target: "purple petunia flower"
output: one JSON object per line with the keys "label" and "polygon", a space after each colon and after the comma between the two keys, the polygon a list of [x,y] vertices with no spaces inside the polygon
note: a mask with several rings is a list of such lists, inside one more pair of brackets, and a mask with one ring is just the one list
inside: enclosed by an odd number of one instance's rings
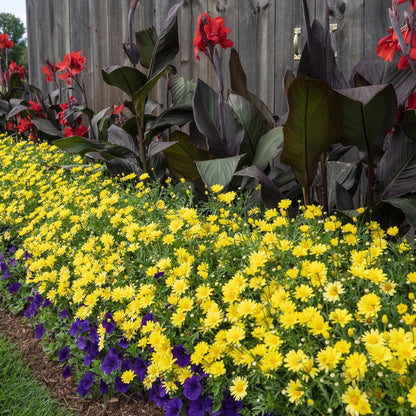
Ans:
{"label": "purple petunia flower", "polygon": [[120,392],[124,394],[127,393],[129,385],[124,383],[123,382],[121,378],[121,377],[117,376],[115,380],[115,390]]}
{"label": "purple petunia flower", "polygon": [[32,302],[26,310],[25,309],[24,316],[29,319],[33,318],[36,315],[37,309],[36,307]]}
{"label": "purple petunia flower", "polygon": [[115,322],[112,317],[112,315],[109,311],[104,317],[103,322],[102,320],[102,325],[105,329],[108,334],[112,334],[116,326]]}
{"label": "purple petunia flower", "polygon": [[7,269],[8,271],[8,267],[6,262],[2,261],[0,263],[0,271],[3,275],[6,271]]}
{"label": "purple petunia flower", "polygon": [[228,396],[225,396],[222,402],[221,415],[228,416],[238,416],[240,415],[240,411],[242,408],[242,403],[241,401],[237,401],[230,395],[226,395]]}
{"label": "purple petunia flower", "polygon": [[65,346],[61,351],[60,349],[59,356],[59,361],[61,362],[65,361],[69,358],[70,352],[70,348],[67,346]]}
{"label": "purple petunia flower", "polygon": [[85,396],[89,394],[91,388],[94,383],[94,374],[91,372],[89,372],[84,375],[84,377],[80,380],[77,391],[84,399]]}
{"label": "purple petunia flower", "polygon": [[26,262],[29,258],[33,257],[26,251],[25,250],[23,257],[23,261]]}
{"label": "purple petunia flower", "polygon": [[174,346],[172,350],[172,354],[175,359],[176,357],[176,364],[181,367],[185,367],[190,364],[191,358],[186,352],[186,350],[183,346],[183,344],[179,344],[181,345]]}
{"label": "purple petunia flower", "polygon": [[101,366],[102,371],[107,375],[116,370],[119,366],[121,362],[121,359],[120,359],[118,354],[113,351],[111,349],[104,359]]}
{"label": "purple petunia flower", "polygon": [[72,370],[70,366],[69,365],[65,367],[62,373],[62,377],[65,379],[71,376],[72,374]]}
{"label": "purple petunia flower", "polygon": [[51,302],[49,299],[45,299],[42,305],[43,308],[45,308],[53,304]]}
{"label": "purple petunia flower", "polygon": [[120,367],[121,372],[127,371],[128,370],[132,370],[133,368],[133,364],[129,358],[126,358],[122,363]]}
{"label": "purple petunia flower", "polygon": [[178,397],[175,397],[175,398],[171,400],[163,406],[163,407],[166,412],[166,416],[178,416],[180,415],[183,404],[182,400]]}
{"label": "purple petunia flower", "polygon": [[65,309],[63,309],[59,314],[59,318],[62,319],[64,319],[68,317],[68,311]]}
{"label": "purple petunia flower", "polygon": [[147,369],[147,365],[145,360],[144,360],[139,357],[139,358],[136,359],[133,368],[133,370],[138,379],[139,379],[142,381],[144,380]]}
{"label": "purple petunia flower", "polygon": [[16,251],[16,246],[12,246],[9,248],[9,252],[12,254],[14,254]]}
{"label": "purple petunia flower", "polygon": [[198,399],[190,401],[189,406],[186,411],[187,416],[205,416],[206,414],[206,408],[203,400],[200,396]]}
{"label": "purple petunia flower", "polygon": [[157,272],[154,276],[154,278],[159,279],[159,278],[164,276],[165,272],[161,271],[162,272]]}
{"label": "purple petunia flower", "polygon": [[2,277],[3,281],[4,280],[11,277],[11,273],[10,273],[9,269],[6,269]]}
{"label": "purple petunia flower", "polygon": [[41,294],[37,293],[35,293],[32,303],[37,307],[35,308],[40,308],[44,300]]}
{"label": "purple petunia flower", "polygon": [[120,348],[127,349],[129,346],[129,344],[127,340],[123,337],[121,337],[117,344]]}
{"label": "purple petunia flower", "polygon": [[99,342],[99,338],[97,330],[95,327],[90,327],[89,332],[89,337],[92,343],[97,343]]}
{"label": "purple petunia flower", "polygon": [[18,292],[19,288],[20,290],[21,284],[18,282],[13,282],[8,288],[9,293],[13,294]]}
{"label": "purple petunia flower", "polygon": [[35,329],[35,335],[37,339],[42,339],[46,331],[45,327],[44,327],[43,323],[40,323]]}
{"label": "purple petunia flower", "polygon": [[105,380],[100,379],[99,387],[102,395],[105,395],[109,390],[108,385],[103,381]]}
{"label": "purple petunia flower", "polygon": [[83,336],[79,336],[76,341],[77,348],[84,352],[88,352],[87,351],[89,347],[87,339]]}
{"label": "purple petunia flower", "polygon": [[92,364],[93,360],[93,358],[90,354],[86,354],[84,357],[84,361],[83,364],[84,366],[88,366]]}
{"label": "purple petunia flower", "polygon": [[157,406],[161,407],[165,405],[169,400],[169,396],[166,391],[161,385],[157,385],[155,382],[149,392],[149,401],[153,401],[155,402]]}
{"label": "purple petunia flower", "polygon": [[195,400],[201,395],[202,389],[202,388],[199,377],[196,375],[191,376],[193,377],[187,378],[184,382],[184,386],[183,393],[184,397],[185,397],[190,400]]}

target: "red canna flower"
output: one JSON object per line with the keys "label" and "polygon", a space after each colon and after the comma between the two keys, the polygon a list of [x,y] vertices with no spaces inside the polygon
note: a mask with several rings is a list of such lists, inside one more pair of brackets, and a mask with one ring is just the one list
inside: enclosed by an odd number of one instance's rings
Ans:
{"label": "red canna flower", "polygon": [[39,103],[37,103],[33,101],[29,101],[29,109],[34,111],[37,112],[41,112],[42,110],[42,108]]}
{"label": "red canna flower", "polygon": [[21,79],[26,79],[26,72],[24,66],[21,66],[21,67],[11,60],[8,71],[10,76],[14,73],[18,73]]}
{"label": "red canna flower", "polygon": [[70,85],[71,83],[71,78],[73,78],[81,72],[86,67],[85,63],[86,59],[83,55],[81,57],[82,51],[77,52],[72,52],[64,56],[64,61],[57,64],[58,70],[63,73],[59,75],[60,79],[66,80],[67,84]]}
{"label": "red canna flower", "polygon": [[203,52],[208,56],[208,51],[212,54],[213,48],[218,44],[224,49],[234,46],[233,40],[227,39],[227,35],[232,32],[229,28],[225,27],[225,20],[221,17],[212,18],[209,14],[203,12],[203,15],[198,17],[198,25],[193,42],[195,49],[195,56],[198,61],[200,60],[199,56],[199,52]]}
{"label": "red canna flower", "polygon": [[[392,61],[395,52],[401,49],[399,45],[397,37],[392,27],[388,29],[389,35],[381,39],[378,44],[376,48],[376,53],[386,61],[387,60]],[[403,27],[402,30],[403,33]]]}
{"label": "red canna flower", "polygon": [[46,77],[47,82],[53,82],[55,78],[55,75],[58,69],[54,62],[50,62],[49,60],[46,60],[46,65],[42,66],[42,68],[43,72],[47,75],[47,79]]}
{"label": "red canna flower", "polygon": [[118,114],[116,115],[120,116],[122,111],[124,107],[124,104],[120,105],[121,106],[114,105],[114,110],[111,111],[112,114]]}
{"label": "red canna flower", "polygon": [[0,51],[5,49],[9,49],[13,47],[14,43],[8,39],[9,37],[9,35],[0,33]]}

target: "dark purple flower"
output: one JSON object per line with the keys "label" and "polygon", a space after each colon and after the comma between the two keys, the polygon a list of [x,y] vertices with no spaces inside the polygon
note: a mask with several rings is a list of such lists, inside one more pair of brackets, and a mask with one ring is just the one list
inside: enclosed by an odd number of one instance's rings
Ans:
{"label": "dark purple flower", "polygon": [[24,261],[26,262],[29,258],[33,257],[26,251],[25,250],[23,257],[23,261]]}
{"label": "dark purple flower", "polygon": [[9,269],[6,269],[2,277],[3,281],[4,280],[11,277],[11,273],[10,273]]}
{"label": "dark purple flower", "polygon": [[186,411],[186,415],[189,416],[205,416],[206,412],[206,408],[203,400],[200,396],[198,399],[190,401],[189,406]]}
{"label": "dark purple flower", "polygon": [[183,344],[179,344],[181,345],[174,346],[172,350],[172,354],[175,359],[176,357],[176,364],[181,367],[185,367],[190,364],[191,358],[186,352],[186,350],[183,346]]}
{"label": "dark purple flower", "polygon": [[69,335],[72,335],[70,336],[75,337],[78,331],[78,320],[76,320],[76,321],[72,323],[69,330],[68,331]]}
{"label": "dark purple flower", "polygon": [[79,320],[79,322],[78,329],[80,333],[81,333],[85,332],[89,330],[89,320]]}
{"label": "dark purple flower", "polygon": [[183,393],[184,397],[185,397],[190,400],[195,400],[201,395],[202,389],[202,388],[199,377],[196,375],[191,376],[193,377],[187,378],[184,382],[184,386]]}
{"label": "dark purple flower", "polygon": [[83,364],[84,366],[88,366],[92,364],[93,360],[93,358],[90,354],[86,354],[84,357],[84,361]]}
{"label": "dark purple flower", "polygon": [[99,342],[99,338],[97,330],[95,327],[90,327],[89,332],[89,337],[92,343],[97,343]]}
{"label": "dark purple flower", "polygon": [[139,358],[136,359],[134,364],[133,369],[138,379],[139,379],[142,381],[144,380],[147,369],[147,365],[145,360],[144,360],[139,357]]}
{"label": "dark purple flower", "polygon": [[115,322],[112,317],[112,315],[109,311],[104,317],[102,324],[108,334],[112,334],[116,326]]}
{"label": "dark purple flower", "polygon": [[72,370],[70,366],[69,365],[65,367],[62,373],[62,377],[65,379],[71,376],[72,374]]}
{"label": "dark purple flower", "polygon": [[77,391],[82,397],[84,397],[89,394],[89,392],[91,388],[94,383],[94,373],[90,372],[89,372],[84,375],[84,377],[80,380]]}
{"label": "dark purple flower", "polygon": [[29,319],[33,318],[36,315],[37,309],[36,307],[32,302],[26,310],[25,309],[24,316]]}
{"label": "dark purple flower", "polygon": [[169,396],[166,391],[161,385],[157,385],[155,382],[149,392],[149,401],[153,401],[155,402],[157,406],[161,407],[165,405],[169,400]]}
{"label": "dark purple flower", "polygon": [[127,393],[129,385],[122,382],[122,381],[121,377],[117,376],[115,380],[115,390],[120,392],[124,394]]}
{"label": "dark purple flower", "polygon": [[230,395],[226,395],[223,400],[222,402],[221,415],[228,416],[238,416],[240,415],[240,411],[242,408],[242,403],[241,401],[237,401]]}
{"label": "dark purple flower", "polygon": [[89,349],[89,354],[90,354],[92,358],[96,358],[99,354],[99,348],[98,343],[92,343]]}
{"label": "dark purple flower", "polygon": [[41,294],[37,293],[35,293],[33,300],[33,304],[38,308],[40,308],[44,300]]}
{"label": "dark purple flower", "polygon": [[84,352],[88,352],[89,346],[87,339],[83,336],[79,336],[76,341],[77,348]]}
{"label": "dark purple flower", "polygon": [[120,348],[127,349],[129,346],[129,344],[127,340],[123,337],[121,337],[117,344]]}
{"label": "dark purple flower", "polygon": [[9,252],[12,254],[14,254],[16,251],[16,246],[12,246],[9,248]]}
{"label": "dark purple flower", "polygon": [[[3,275],[8,269],[7,263],[3,261],[1,261],[0,264],[0,270]],[[3,258],[3,255],[2,256]]]}
{"label": "dark purple flower", "polygon": [[163,406],[166,412],[165,416],[178,416],[180,415],[183,404],[182,400],[179,397],[175,397]]}
{"label": "dark purple flower", "polygon": [[149,321],[154,321],[154,316],[151,312],[147,312],[143,317],[141,321],[141,327],[143,327]]}
{"label": "dark purple flower", "polygon": [[60,349],[59,356],[59,361],[61,362],[65,361],[69,358],[70,352],[70,348],[67,346],[65,346],[61,351]]}
{"label": "dark purple flower", "polygon": [[52,304],[50,300],[49,299],[45,299],[43,303],[42,307],[45,308],[51,305]]}
{"label": "dark purple flower", "polygon": [[18,292],[19,288],[20,290],[21,284],[18,282],[13,282],[8,288],[9,293],[13,294]]}
{"label": "dark purple flower", "polygon": [[46,331],[45,327],[44,327],[43,323],[40,323],[35,329],[35,335],[37,339],[42,339]]}
{"label": "dark purple flower", "polygon": [[158,272],[153,276],[157,279],[164,276],[165,272],[161,271],[162,272]]}
{"label": "dark purple flower", "polygon": [[65,309],[63,309],[59,314],[59,318],[62,319],[64,319],[68,317],[68,311]]}
{"label": "dark purple flower", "polygon": [[119,366],[121,361],[118,354],[113,352],[110,349],[110,351],[106,356],[103,361],[101,367],[102,371],[107,375],[116,370]]}
{"label": "dark purple flower", "polygon": [[123,373],[124,372],[128,370],[132,370],[133,368],[133,364],[129,358],[127,358],[121,365],[120,369]]}
{"label": "dark purple flower", "polygon": [[107,384],[105,383],[103,379],[100,379],[99,387],[102,395],[106,395],[104,394],[108,393],[109,389]]}

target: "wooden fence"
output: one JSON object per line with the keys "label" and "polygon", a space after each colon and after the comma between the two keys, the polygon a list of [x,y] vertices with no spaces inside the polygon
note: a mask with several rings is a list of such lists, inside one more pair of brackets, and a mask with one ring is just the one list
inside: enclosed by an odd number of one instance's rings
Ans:
{"label": "wooden fence", "polygon": [[[179,14],[180,53],[175,62],[179,76],[194,80],[200,78],[211,85],[216,86],[214,75],[204,55],[199,63],[195,60],[192,40],[196,29],[198,15],[206,11],[213,16],[222,15],[232,31],[229,37],[234,41],[247,75],[249,90],[262,98],[276,114],[281,114],[285,107],[282,80],[287,67],[296,70],[298,62],[295,58],[294,38],[298,38],[299,52],[306,39],[301,0],[185,0]],[[68,51],[82,51],[87,60],[87,70],[82,73],[90,101],[90,106],[96,110],[114,104],[120,104],[124,98],[114,87],[108,86],[101,79],[101,68],[112,65],[128,64],[120,46],[127,41],[127,22],[130,0],[26,0],[27,14],[27,27],[30,82],[45,90],[49,87],[41,68],[47,58],[58,63]],[[376,45],[389,26],[387,9],[391,6],[391,0],[328,0],[330,8],[330,22],[333,26],[332,44],[337,53],[337,60],[347,80],[354,65],[363,57],[374,57]],[[159,31],[169,9],[178,0],[140,0],[136,9],[134,31],[153,25]],[[311,16],[322,21],[324,0],[308,0]],[[226,68],[230,50],[222,51],[222,59]],[[157,97],[162,100],[163,95],[161,86]]]}

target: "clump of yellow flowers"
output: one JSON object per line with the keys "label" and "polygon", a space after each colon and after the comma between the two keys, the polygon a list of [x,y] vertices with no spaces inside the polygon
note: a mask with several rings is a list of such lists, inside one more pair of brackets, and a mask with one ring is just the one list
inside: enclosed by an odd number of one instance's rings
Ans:
{"label": "clump of yellow flowers", "polygon": [[[352,416],[371,414],[411,414],[416,411],[416,270],[413,246],[404,239],[397,239],[398,229],[393,227],[383,231],[376,222],[363,222],[359,211],[353,222],[343,222],[338,217],[325,215],[319,206],[302,207],[296,219],[289,218],[290,201],[282,199],[276,208],[243,210],[244,198],[217,185],[208,190],[209,202],[198,208],[192,205],[192,187],[177,192],[172,183],[153,184],[144,176],[131,183],[132,176],[118,180],[108,177],[100,165],[84,164],[81,157],[70,157],[45,144],[14,143],[4,136],[0,141],[0,246],[4,252],[12,243],[17,245],[15,256],[19,262],[25,252],[30,253],[27,273],[19,282],[48,300],[54,308],[40,308],[34,319],[49,331],[55,331],[55,342],[65,342],[54,350],[68,346],[72,355],[68,362],[75,368],[75,358],[90,354],[77,369],[84,387],[91,381],[97,391],[105,392],[104,385],[117,389],[150,389],[168,414],[202,414],[206,411],[247,415],[294,415],[343,414]],[[74,324],[88,323],[90,334],[79,332],[70,340],[67,328]],[[67,323],[62,325],[57,311],[70,311]],[[93,355],[89,346],[97,339],[97,351]],[[5,278],[0,291],[6,291]]]}

